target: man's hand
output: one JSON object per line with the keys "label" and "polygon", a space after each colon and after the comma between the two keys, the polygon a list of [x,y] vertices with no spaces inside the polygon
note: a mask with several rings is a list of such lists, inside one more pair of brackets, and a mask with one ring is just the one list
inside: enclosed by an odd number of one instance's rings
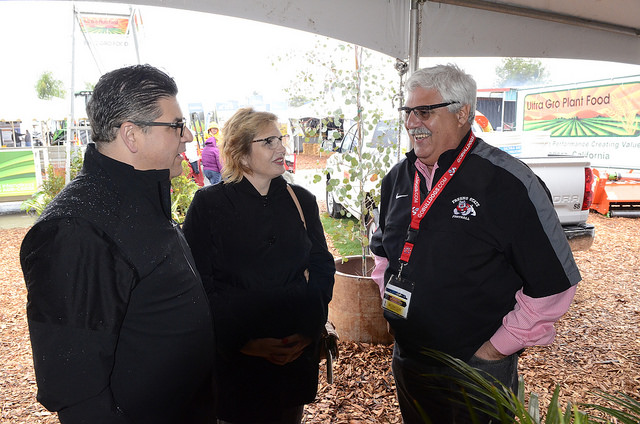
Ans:
{"label": "man's hand", "polygon": [[283,365],[295,361],[303,352],[305,348],[311,344],[311,339],[299,334],[295,334],[281,339],[273,338],[268,338],[252,339],[241,349],[241,353],[251,356],[261,357],[274,364],[279,365]]}
{"label": "man's hand", "polygon": [[481,359],[493,361],[499,360],[507,357],[495,349],[495,348],[490,341],[486,341],[475,353],[475,356]]}

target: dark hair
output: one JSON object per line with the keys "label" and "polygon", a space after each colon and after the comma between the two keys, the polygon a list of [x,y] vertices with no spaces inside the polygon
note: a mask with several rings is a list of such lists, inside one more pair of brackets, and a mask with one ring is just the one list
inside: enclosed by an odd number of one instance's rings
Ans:
{"label": "dark hair", "polygon": [[127,121],[153,121],[163,114],[157,102],[162,98],[176,97],[178,90],[175,81],[164,72],[150,65],[135,65],[114,70],[101,76],[87,105],[87,111],[92,130],[92,140],[97,143],[113,141],[116,137],[118,128]]}

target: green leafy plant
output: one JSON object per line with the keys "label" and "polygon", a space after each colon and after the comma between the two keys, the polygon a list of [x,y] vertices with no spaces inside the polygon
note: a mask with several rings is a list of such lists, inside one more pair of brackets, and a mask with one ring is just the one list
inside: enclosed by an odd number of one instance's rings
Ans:
{"label": "green leafy plant", "polygon": [[45,71],[40,77],[36,83],[35,87],[37,94],[38,98],[44,100],[51,100],[53,97],[64,98],[66,94],[64,87],[64,83],[60,80],[55,79],[51,71]]}
{"label": "green leafy plant", "polygon": [[357,225],[357,220],[354,218],[338,219],[330,217],[327,213],[322,213],[320,217],[324,230],[329,236],[334,247],[342,257],[355,255],[359,255],[361,250],[360,242],[353,237],[354,232],[353,228]]}
{"label": "green leafy plant", "polygon": [[172,190],[171,191],[171,209],[172,219],[178,223],[183,224],[186,214],[194,196],[199,187],[192,179],[188,177],[190,164],[186,161],[182,161],[182,166],[183,172],[180,176],[174,177],[171,181]]}
{"label": "green leafy plant", "polygon": [[548,73],[540,60],[536,59],[528,59],[508,57],[503,59],[500,65],[495,68],[497,78],[496,82],[497,86],[502,87],[524,86],[529,85],[536,84],[540,85],[546,82],[548,78]]}
{"label": "green leafy plant", "polygon": [[[387,105],[390,112],[395,90],[386,71],[396,72],[389,58],[379,56],[359,46],[340,44],[331,47],[328,39],[324,44],[320,43],[303,55],[309,65],[308,69],[301,70],[286,91],[291,99],[310,98],[320,121],[319,129],[302,128],[307,140],[322,135],[326,139],[324,152],[340,144],[345,132],[349,133],[350,127],[355,135],[354,146],[347,151],[338,152],[328,159],[327,171],[314,177],[315,184],[326,179],[327,190],[339,203],[353,205],[351,212],[345,211],[342,216],[358,218],[353,222],[349,221],[341,227],[349,237],[359,241],[362,260],[362,275],[367,275],[367,261],[369,253],[369,225],[373,217],[373,209],[378,203],[382,177],[391,166],[391,161],[396,150],[395,146],[371,146],[371,135],[384,114],[383,110]],[[333,157],[340,157],[340,162],[331,163]],[[342,131],[336,129],[336,123],[342,124]]]}
{"label": "green leafy plant", "polygon": [[[43,212],[46,207],[65,186],[65,169],[54,167],[48,164],[42,184],[39,188],[31,197],[22,203],[21,209],[29,213],[34,213],[39,216]],[[71,155],[70,179],[75,178],[82,168],[83,162],[83,157],[81,149],[73,149]]]}
{"label": "green leafy plant", "polygon": [[[537,395],[531,392],[527,406],[525,402],[524,380],[520,378],[518,391],[516,395],[502,384],[476,369],[471,367],[463,361],[441,352],[429,349],[423,349],[423,354],[427,357],[435,359],[461,374],[460,378],[450,377],[461,389],[464,401],[459,401],[468,407],[474,423],[480,422],[474,416],[474,410],[471,406],[472,401],[476,403],[475,410],[488,414],[495,419],[495,423],[511,424],[515,422],[523,424],[541,424],[541,406]],[[559,403],[560,386],[557,385],[547,409],[544,414],[546,424],[562,424],[617,423],[631,424],[640,422],[640,402],[627,395],[620,393],[614,395],[604,392],[595,392],[601,397],[607,401],[607,405],[589,404],[578,404],[583,408],[592,409],[600,412],[605,416],[594,416],[570,403],[563,409]],[[425,422],[431,422],[424,414]]]}
{"label": "green leafy plant", "polygon": [[607,418],[594,417],[592,422],[604,422],[609,423],[611,422],[608,417],[614,417],[619,423],[628,424],[635,424],[640,423],[640,401],[620,392],[616,392],[616,394],[612,394],[601,391],[596,391],[595,394],[608,401],[608,405],[588,404],[581,404],[581,406],[597,410],[605,414]]}

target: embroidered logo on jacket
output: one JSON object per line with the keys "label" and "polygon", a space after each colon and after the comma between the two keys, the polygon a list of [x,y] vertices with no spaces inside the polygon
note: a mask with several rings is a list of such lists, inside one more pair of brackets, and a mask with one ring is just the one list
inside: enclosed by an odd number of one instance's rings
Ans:
{"label": "embroidered logo on jacket", "polygon": [[463,196],[452,200],[452,202],[455,206],[453,210],[452,218],[456,218],[461,219],[470,220],[470,217],[476,216],[476,210],[480,205],[478,201],[471,197]]}

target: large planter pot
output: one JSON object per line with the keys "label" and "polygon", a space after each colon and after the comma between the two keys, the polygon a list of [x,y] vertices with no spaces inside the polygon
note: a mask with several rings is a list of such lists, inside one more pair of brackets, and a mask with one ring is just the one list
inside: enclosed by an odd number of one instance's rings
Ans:
{"label": "large planter pot", "polygon": [[362,260],[360,256],[348,256],[348,261],[343,263],[342,258],[336,259],[336,273],[332,300],[329,305],[329,320],[333,322],[341,340],[381,344],[390,344],[393,340],[387,329],[387,322],[383,315],[379,287],[370,277],[357,275],[361,273],[361,264]]}

